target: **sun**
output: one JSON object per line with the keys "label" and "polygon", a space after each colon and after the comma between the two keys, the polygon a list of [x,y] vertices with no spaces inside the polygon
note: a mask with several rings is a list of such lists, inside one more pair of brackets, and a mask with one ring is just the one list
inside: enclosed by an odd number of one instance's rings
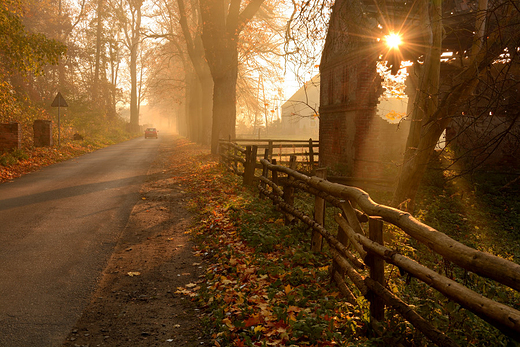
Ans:
{"label": "sun", "polygon": [[398,49],[399,47],[402,43],[402,36],[397,33],[389,33],[391,34],[385,36],[384,39],[387,46],[391,49]]}

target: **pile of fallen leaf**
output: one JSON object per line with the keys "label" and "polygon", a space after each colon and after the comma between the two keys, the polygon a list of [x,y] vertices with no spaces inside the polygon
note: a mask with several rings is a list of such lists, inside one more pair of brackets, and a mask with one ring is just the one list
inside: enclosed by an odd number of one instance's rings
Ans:
{"label": "pile of fallen leaf", "polygon": [[210,263],[203,280],[178,289],[177,293],[189,296],[203,308],[202,320],[210,331],[216,346],[329,346],[368,342],[365,336],[368,328],[367,303],[361,298],[358,306],[353,306],[342,299],[336,287],[330,283],[329,265],[330,257],[310,252],[310,231],[303,226],[285,226],[282,215],[274,209],[269,200],[261,200],[256,193],[243,187],[236,177],[222,171],[216,162],[206,162],[186,177],[184,183],[195,195],[190,207],[200,215],[200,221],[192,231],[192,235],[197,244],[196,254]]}

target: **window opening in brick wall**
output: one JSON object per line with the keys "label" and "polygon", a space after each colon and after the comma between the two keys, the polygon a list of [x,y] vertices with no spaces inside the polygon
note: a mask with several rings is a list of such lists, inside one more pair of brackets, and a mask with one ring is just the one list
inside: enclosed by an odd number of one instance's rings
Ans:
{"label": "window opening in brick wall", "polygon": [[382,80],[382,86],[384,90],[378,101],[378,107],[377,114],[383,119],[392,124],[396,124],[406,117],[407,108],[409,99],[405,92],[406,87],[405,82],[408,75],[408,67],[412,67],[412,62],[407,61],[401,62],[401,67],[396,75],[392,75],[390,70],[386,66],[386,62],[380,60],[377,64],[377,70]]}

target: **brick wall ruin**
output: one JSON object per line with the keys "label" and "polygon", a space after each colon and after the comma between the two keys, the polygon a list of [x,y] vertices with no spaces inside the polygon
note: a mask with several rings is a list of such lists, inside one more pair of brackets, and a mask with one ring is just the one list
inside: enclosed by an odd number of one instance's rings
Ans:
{"label": "brick wall ruin", "polygon": [[53,145],[52,130],[52,122],[47,120],[36,120],[33,125],[34,137],[34,146],[38,147],[51,146]]}
{"label": "brick wall ruin", "polygon": [[[383,90],[381,86],[382,79],[377,71],[378,50],[373,47],[375,43],[366,39],[366,31],[378,24],[365,19],[359,3],[354,0],[338,0],[335,4],[327,38],[320,66],[321,85],[320,94],[320,166],[329,168],[335,174],[354,177],[384,179],[390,177],[389,170],[397,171],[396,161],[402,160],[408,124],[392,124],[378,116],[378,102]],[[347,22],[344,18],[359,18],[358,23]]]}
{"label": "brick wall ruin", "polygon": [[381,79],[376,68],[376,56],[353,55],[343,56],[341,61],[321,66],[320,132],[320,166],[329,168],[336,174],[346,176],[367,178],[386,179],[396,173],[398,164],[402,158],[409,125],[407,121],[400,124],[392,124],[382,118],[378,114],[378,100],[382,92]]}
{"label": "brick wall ruin", "polygon": [[16,149],[20,149],[21,147],[22,134],[21,127],[19,123],[9,123],[5,124],[0,124],[0,151],[6,151]]}

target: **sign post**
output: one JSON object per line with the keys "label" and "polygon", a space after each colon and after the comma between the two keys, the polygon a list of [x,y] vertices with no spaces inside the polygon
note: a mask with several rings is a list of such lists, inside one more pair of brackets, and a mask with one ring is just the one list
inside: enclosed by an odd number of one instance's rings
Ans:
{"label": "sign post", "polygon": [[64,98],[63,97],[59,91],[51,105],[51,107],[58,107],[58,146],[60,146],[61,131],[60,122],[60,107],[68,107],[68,105]]}

